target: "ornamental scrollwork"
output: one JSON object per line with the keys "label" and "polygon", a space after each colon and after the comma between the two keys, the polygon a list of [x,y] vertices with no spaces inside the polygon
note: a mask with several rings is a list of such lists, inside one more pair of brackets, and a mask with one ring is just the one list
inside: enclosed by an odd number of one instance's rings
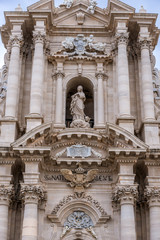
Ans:
{"label": "ornamental scrollwork", "polygon": [[137,185],[133,186],[117,186],[115,190],[114,191],[112,198],[112,201],[116,203],[120,203],[123,200],[128,201],[132,201],[130,202],[134,203],[138,197]]}
{"label": "ornamental scrollwork", "polygon": [[27,185],[23,185],[25,186],[22,186],[21,191],[21,195],[22,199],[25,203],[28,202],[33,202],[38,204],[39,202],[39,204],[45,201],[46,201],[46,193],[44,189],[40,186]]}

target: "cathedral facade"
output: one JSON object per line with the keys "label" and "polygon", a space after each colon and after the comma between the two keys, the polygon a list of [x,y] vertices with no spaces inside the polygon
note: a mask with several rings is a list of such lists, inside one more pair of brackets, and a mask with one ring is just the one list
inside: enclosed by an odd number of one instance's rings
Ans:
{"label": "cathedral facade", "polygon": [[23,11],[19,5],[14,11],[4,13],[6,22],[1,28],[2,41],[7,50],[4,58],[5,64],[2,69],[2,77],[0,99],[0,238],[4,240],[152,240],[160,240],[160,79],[153,53],[158,41],[160,31],[156,26],[157,14],[147,13],[143,6],[138,13],[131,7],[118,0],[108,0],[108,5],[106,9],[99,8],[95,0],[65,0],[63,4],[56,8],[53,0],[40,0]]}

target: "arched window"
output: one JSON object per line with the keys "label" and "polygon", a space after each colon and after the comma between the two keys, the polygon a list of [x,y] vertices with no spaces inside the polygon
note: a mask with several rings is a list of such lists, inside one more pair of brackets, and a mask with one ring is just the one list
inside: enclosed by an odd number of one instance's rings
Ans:
{"label": "arched window", "polygon": [[70,111],[71,97],[71,96],[77,92],[77,88],[80,84],[81,85],[83,86],[83,90],[85,94],[86,98],[85,105],[85,110],[84,108],[85,115],[89,117],[90,119],[90,126],[93,127],[94,125],[94,101],[93,86],[90,80],[86,78],[82,77],[77,77],[70,80],[67,85],[66,98],[66,127],[70,127],[70,125],[72,121],[72,116]]}

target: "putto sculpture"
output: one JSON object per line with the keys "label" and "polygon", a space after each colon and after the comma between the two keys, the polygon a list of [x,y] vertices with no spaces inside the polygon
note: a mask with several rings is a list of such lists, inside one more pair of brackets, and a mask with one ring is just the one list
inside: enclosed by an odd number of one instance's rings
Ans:
{"label": "putto sculpture", "polygon": [[71,8],[72,4],[73,4],[73,0],[64,0],[63,4],[63,6],[64,4],[67,9]]}
{"label": "putto sculpture", "polygon": [[89,120],[90,122],[90,118],[87,116],[85,116],[84,110],[85,106],[84,103],[86,99],[85,95],[83,91],[83,87],[82,86],[78,86],[77,89],[77,93],[75,93],[72,97],[71,106],[70,104],[71,115],[73,116],[73,120],[70,126],[72,128],[88,128],[90,127]]}
{"label": "putto sculpture", "polygon": [[89,13],[94,14],[95,13],[95,9],[97,5],[97,1],[95,0],[90,0],[89,3],[90,4],[87,10]]}

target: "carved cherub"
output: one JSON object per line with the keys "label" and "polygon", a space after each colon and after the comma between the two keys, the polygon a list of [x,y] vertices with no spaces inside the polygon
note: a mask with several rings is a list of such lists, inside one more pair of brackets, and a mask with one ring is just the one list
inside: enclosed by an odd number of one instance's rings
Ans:
{"label": "carved cherub", "polygon": [[75,170],[75,173],[68,169],[62,169],[61,172],[63,176],[64,176],[66,180],[70,181],[70,186],[74,188],[74,192],[79,195],[82,195],[80,194],[84,193],[85,189],[86,188],[90,186],[92,181],[93,181],[98,173],[98,169],[93,169],[87,172],[87,174],[84,173],[85,171],[82,167],[80,163],[78,163],[79,167]]}

